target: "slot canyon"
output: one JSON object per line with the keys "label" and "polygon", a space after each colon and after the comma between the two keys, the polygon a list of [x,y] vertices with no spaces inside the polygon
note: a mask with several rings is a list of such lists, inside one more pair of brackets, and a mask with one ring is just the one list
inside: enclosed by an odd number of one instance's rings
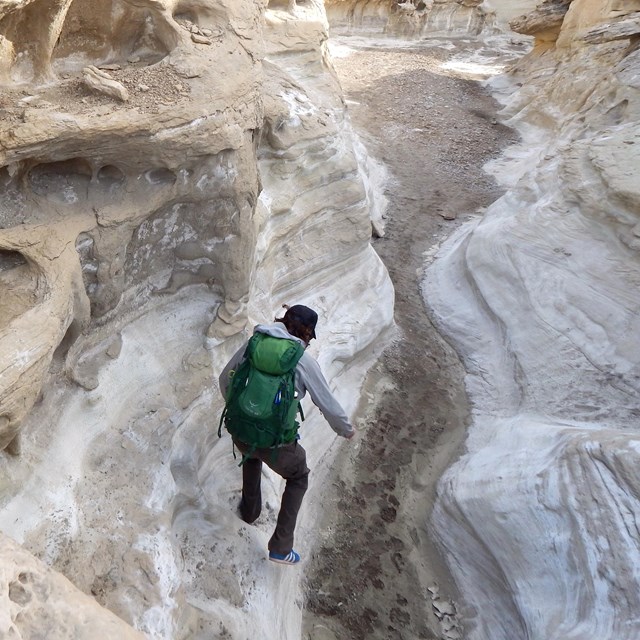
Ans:
{"label": "slot canyon", "polygon": [[[250,640],[639,640],[640,628],[640,260],[640,0],[0,0],[0,639],[15,640]],[[229,434],[217,430],[223,406],[217,377],[257,324],[273,321],[285,304],[305,304],[318,311],[317,339],[308,347],[358,432],[350,442],[336,436],[308,397],[300,433],[312,473],[295,532],[302,563],[288,568],[267,561],[267,542],[274,528],[284,482],[269,470],[262,472],[263,512],[251,526],[238,517],[242,477]]]}

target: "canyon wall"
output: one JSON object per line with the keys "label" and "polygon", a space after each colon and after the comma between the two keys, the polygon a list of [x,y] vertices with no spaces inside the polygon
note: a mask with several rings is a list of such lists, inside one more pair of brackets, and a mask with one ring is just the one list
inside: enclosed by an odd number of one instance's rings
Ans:
{"label": "canyon wall", "polygon": [[485,0],[484,4],[485,10],[495,12],[499,23],[507,25],[510,20],[527,13],[533,10],[537,4],[537,0]]}
{"label": "canyon wall", "polygon": [[[270,321],[285,303],[305,302],[319,311],[319,344],[312,349],[348,412],[355,414],[361,382],[393,322],[393,289],[382,263],[371,248],[371,194],[354,147],[339,88],[326,53],[327,23],[321,1],[284,3],[247,0],[135,0],[0,1],[0,181],[4,196],[0,205],[0,443],[1,450],[0,517],[3,548],[23,547],[3,554],[0,590],[6,603],[0,636],[33,637],[43,620],[51,622],[47,638],[67,638],[69,629],[81,629],[76,637],[138,637],[137,629],[149,638],[254,637],[298,637],[300,575],[266,568],[266,544],[281,486],[275,478],[265,480],[265,501],[271,505],[261,527],[245,527],[236,514],[240,477],[228,437],[219,441],[216,434],[221,404],[215,379],[225,362],[247,336],[254,322]],[[335,451],[333,434],[316,410],[306,406],[305,444],[320,483]],[[315,506],[301,514],[302,553],[313,545]],[[28,551],[67,577],[84,595],[28,555]]]}
{"label": "canyon wall", "polygon": [[405,2],[394,0],[325,0],[327,14],[334,32],[356,33],[370,35],[380,35],[412,39],[440,33],[460,32],[475,35],[494,27],[495,13],[487,10],[483,0],[409,0]]}
{"label": "canyon wall", "polygon": [[[320,311],[319,344],[312,349],[350,415],[356,415],[360,384],[392,324],[393,290],[385,270],[370,246],[372,202],[326,48],[329,18],[335,30],[398,37],[489,34],[509,17],[515,30],[536,39],[533,52],[491,87],[504,103],[503,120],[520,130],[523,141],[490,167],[508,191],[483,217],[461,227],[426,273],[425,293],[436,320],[463,357],[475,413],[463,457],[442,478],[433,524],[465,599],[460,608],[469,640],[555,639],[633,640],[639,635],[637,530],[639,385],[638,356],[639,121],[640,5],[637,0],[545,0],[523,17],[531,2],[332,0],[316,0],[0,0],[0,293],[0,456],[0,557],[3,610],[0,635],[34,636],[46,620],[50,639],[97,636],[127,638],[300,637],[301,575],[270,565],[264,556],[282,486],[272,475],[264,478],[265,516],[251,528],[237,518],[239,475],[228,438],[216,439],[220,403],[214,379],[225,361],[247,336],[253,322],[272,319],[282,303],[305,302]],[[309,405],[302,434],[317,488],[327,479],[336,441],[318,413]],[[312,551],[322,504],[312,487],[301,515],[298,538],[303,555]]]}
{"label": "canyon wall", "polygon": [[531,13],[512,22],[514,30],[535,37],[535,47],[507,77],[495,80],[492,87],[504,102],[503,120],[518,129],[524,140],[490,168],[508,190],[482,217],[462,227],[445,245],[427,272],[424,289],[439,326],[452,338],[468,369],[467,384],[475,409],[464,455],[442,478],[433,522],[464,596],[465,636],[471,640],[555,639],[632,640],[640,635],[637,613],[640,571],[638,537],[640,374],[639,318],[640,248],[640,3],[634,0],[545,0]]}

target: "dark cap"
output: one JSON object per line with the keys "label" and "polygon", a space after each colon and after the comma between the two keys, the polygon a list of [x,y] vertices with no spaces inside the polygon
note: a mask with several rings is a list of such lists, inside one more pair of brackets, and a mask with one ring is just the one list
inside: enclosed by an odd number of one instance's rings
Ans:
{"label": "dark cap", "polygon": [[287,309],[284,318],[296,321],[308,328],[312,329],[312,337],[316,339],[315,329],[318,319],[318,314],[313,310],[303,305],[293,305]]}

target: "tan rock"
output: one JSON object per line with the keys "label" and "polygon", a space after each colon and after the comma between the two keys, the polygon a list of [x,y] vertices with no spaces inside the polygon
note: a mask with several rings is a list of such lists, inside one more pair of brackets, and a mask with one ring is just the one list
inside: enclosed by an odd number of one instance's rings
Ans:
{"label": "tan rock", "polygon": [[196,33],[192,33],[191,35],[191,39],[194,43],[199,44],[212,45],[211,41],[208,37]]}
{"label": "tan rock", "polygon": [[[327,337],[329,360],[338,352],[332,376],[359,353],[369,362],[377,334],[392,322],[392,288],[383,265],[370,246],[371,230],[367,200],[338,84],[327,54],[327,21],[320,2],[301,2],[290,11],[268,6],[266,0],[205,0],[191,11],[179,1],[123,0],[116,3],[88,0],[72,4],[52,53],[67,79],[40,88],[0,120],[0,261],[0,448],[17,454],[21,429],[29,429],[19,459],[4,458],[10,473],[3,485],[3,522],[37,554],[63,569],[78,587],[152,637],[249,637],[236,613],[260,592],[276,595],[276,589],[248,589],[238,580],[251,555],[239,547],[250,539],[230,535],[231,553],[210,536],[212,521],[236,527],[229,505],[205,504],[226,494],[200,483],[220,450],[211,428],[221,404],[214,383],[220,364],[240,343],[247,325],[271,318],[284,301],[314,304],[337,338]],[[13,43],[29,52],[6,71],[25,74],[42,38],[20,14],[30,3],[14,7],[21,26]],[[79,58],[101,90],[113,81],[130,90],[127,101],[90,95],[77,80]],[[94,638],[127,638],[127,632],[95,632]],[[194,45],[191,34],[208,35],[211,45]],[[272,620],[265,636],[281,637]],[[68,605],[55,600],[51,608],[64,613]],[[8,88],[22,99],[23,86]],[[224,605],[200,608],[202,601]],[[360,358],[358,380],[366,366]]]}
{"label": "tan rock", "polygon": [[477,34],[494,24],[494,14],[484,8],[482,0],[408,0],[404,2],[396,2],[392,0],[372,0],[368,2],[360,2],[356,0],[326,0],[325,4],[328,18],[333,29],[373,31],[375,33],[383,32],[387,35],[398,35],[404,37],[419,37],[425,33],[437,31],[459,31]]}
{"label": "tan rock", "polygon": [[559,32],[572,0],[543,0],[536,8],[535,10],[518,18],[513,19],[510,24],[513,31],[526,35],[533,35],[540,40],[549,41],[555,41],[559,34]]}
{"label": "tan rock", "polygon": [[[31,42],[33,46],[27,48],[23,53],[31,58],[33,73],[33,79],[37,82],[49,82],[55,78],[51,66],[51,59],[65,22],[72,0],[50,0],[43,2],[35,2],[31,0],[0,0],[0,17],[10,13],[21,13],[21,20],[16,22],[14,41],[22,43]],[[0,55],[5,52],[0,51]]]}
{"label": "tan rock", "polygon": [[10,70],[15,58],[15,54],[12,42],[2,35],[0,35],[0,83],[8,83]]}
{"label": "tan rock", "polygon": [[98,638],[117,638],[121,640],[144,640],[144,636],[108,610],[103,608],[92,598],[84,594],[63,576],[47,567],[8,537],[0,534],[0,564],[2,571],[0,581],[0,600],[3,614],[0,618],[0,637],[43,638],[50,640],[65,640],[72,637],[78,640],[94,640]]}
{"label": "tan rock", "polygon": [[115,80],[106,72],[93,66],[90,66],[83,69],[83,78],[84,82],[87,86],[95,91],[114,97],[121,101],[125,102],[130,98],[127,90],[122,83]]}
{"label": "tan rock", "polygon": [[568,49],[580,42],[583,36],[593,29],[602,28],[606,24],[611,24],[612,30],[619,19],[632,18],[640,11],[640,4],[635,0],[630,0],[622,4],[613,0],[608,0],[604,2],[595,2],[591,0],[573,0],[565,20],[557,45],[560,48]]}
{"label": "tan rock", "polygon": [[0,362],[5,363],[0,383],[0,451],[8,446],[17,434],[21,423],[37,399],[46,373],[56,348],[73,324],[76,335],[86,326],[89,318],[88,300],[83,287],[79,261],[73,245],[78,222],[70,220],[62,226],[37,229],[23,226],[1,233],[0,244],[5,261],[15,256],[16,261],[7,265],[1,273],[0,287],[11,292],[0,312]]}
{"label": "tan rock", "polygon": [[584,41],[590,44],[597,44],[605,42],[626,39],[633,39],[640,36],[640,12],[636,12],[616,21],[603,24],[593,28],[586,32],[583,36]]}

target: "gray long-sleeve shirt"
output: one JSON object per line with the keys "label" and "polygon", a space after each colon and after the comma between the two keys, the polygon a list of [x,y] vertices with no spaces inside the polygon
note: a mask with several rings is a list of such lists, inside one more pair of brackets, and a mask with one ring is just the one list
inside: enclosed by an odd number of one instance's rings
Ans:
{"label": "gray long-sleeve shirt", "polygon": [[[312,401],[320,410],[332,429],[339,435],[345,437],[351,436],[354,431],[344,410],[331,391],[318,363],[312,356],[305,352],[298,363],[295,372],[294,384],[300,400],[305,396],[308,391]],[[230,378],[230,373],[242,362],[247,344],[245,343],[234,355],[224,368],[219,378],[219,382],[221,393],[225,397]],[[274,337],[288,339],[297,341],[304,345],[302,340],[288,333],[284,324],[277,322],[267,325],[258,325],[254,328],[254,332],[264,333]]]}

